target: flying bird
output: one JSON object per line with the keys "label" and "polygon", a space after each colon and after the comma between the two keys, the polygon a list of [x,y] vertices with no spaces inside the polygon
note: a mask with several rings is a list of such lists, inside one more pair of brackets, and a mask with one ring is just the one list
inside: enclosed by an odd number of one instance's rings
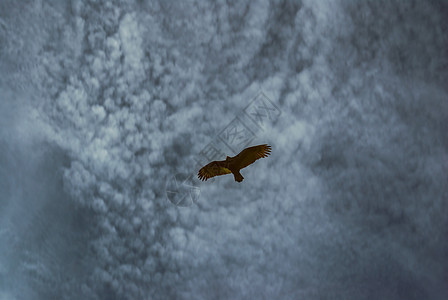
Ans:
{"label": "flying bird", "polygon": [[220,161],[214,161],[201,168],[198,173],[198,178],[203,181],[207,181],[208,179],[213,177],[233,173],[235,181],[242,182],[244,178],[239,171],[253,163],[258,159],[267,157],[271,151],[271,146],[264,144],[247,148],[243,150],[237,155],[233,157],[226,156],[226,160]]}

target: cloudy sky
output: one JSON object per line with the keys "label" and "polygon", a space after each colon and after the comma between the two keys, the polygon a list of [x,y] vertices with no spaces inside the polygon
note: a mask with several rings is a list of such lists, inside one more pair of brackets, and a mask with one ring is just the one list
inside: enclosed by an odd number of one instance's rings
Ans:
{"label": "cloudy sky", "polygon": [[[24,1],[2,0],[0,10],[0,299],[433,299],[448,299],[448,46],[447,1],[418,1],[381,0],[224,1]],[[197,178],[179,188],[178,194],[196,195],[193,203],[184,208],[173,204],[166,189],[177,173],[195,175],[202,151],[236,121],[235,117],[252,130],[250,145],[271,144],[272,155],[243,170],[244,181],[238,184],[230,174],[201,184]],[[261,92],[279,111],[261,127],[253,126],[245,109]],[[225,156],[235,154],[221,145]]]}

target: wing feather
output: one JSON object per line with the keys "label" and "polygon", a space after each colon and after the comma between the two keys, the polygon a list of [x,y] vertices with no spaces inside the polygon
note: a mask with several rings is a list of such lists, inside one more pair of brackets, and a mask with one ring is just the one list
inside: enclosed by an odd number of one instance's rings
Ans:
{"label": "wing feather", "polygon": [[198,178],[203,181],[205,181],[213,177],[228,174],[232,172],[224,166],[226,161],[213,161],[200,169],[198,173]]}
{"label": "wing feather", "polygon": [[234,159],[233,163],[236,167],[240,169],[244,168],[253,163],[258,159],[267,157],[271,152],[271,146],[270,146],[266,144],[262,144],[264,145],[260,145],[247,148],[241,151],[238,155],[233,158]]}

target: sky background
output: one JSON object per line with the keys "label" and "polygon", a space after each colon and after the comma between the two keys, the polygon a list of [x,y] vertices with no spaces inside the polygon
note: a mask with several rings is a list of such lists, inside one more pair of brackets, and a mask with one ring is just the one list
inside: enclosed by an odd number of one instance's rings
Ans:
{"label": "sky background", "polygon": [[[251,1],[24,1],[1,0],[0,13],[0,299],[424,299],[448,299],[448,31],[446,1],[357,1],[353,0]],[[194,179],[201,192],[196,204],[179,208],[166,199],[166,183],[177,173],[195,174],[198,170],[194,163],[197,154],[251,102],[261,91],[281,110],[281,115],[257,133],[251,145],[271,144],[272,155],[241,171],[245,181],[237,184],[230,175],[202,183]]]}

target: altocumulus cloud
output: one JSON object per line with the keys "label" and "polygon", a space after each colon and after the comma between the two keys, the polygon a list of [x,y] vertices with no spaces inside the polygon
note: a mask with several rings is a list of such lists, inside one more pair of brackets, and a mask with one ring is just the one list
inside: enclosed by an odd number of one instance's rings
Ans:
{"label": "altocumulus cloud", "polygon": [[[27,5],[5,0],[0,6],[0,118],[0,193],[0,296],[15,299],[167,299],[264,298],[303,299],[445,299],[448,295],[446,284],[448,263],[446,233],[448,217],[447,158],[447,27],[442,18],[448,7],[441,1],[303,1],[291,1],[183,2],[110,1],[36,2]],[[235,117],[261,88],[282,111],[280,119],[257,135],[256,142],[272,144],[273,156],[247,169],[244,183],[239,185],[224,177],[202,187],[197,206],[178,208],[165,199],[166,182],[174,172],[191,172],[195,155],[213,138],[214,134]]]}

